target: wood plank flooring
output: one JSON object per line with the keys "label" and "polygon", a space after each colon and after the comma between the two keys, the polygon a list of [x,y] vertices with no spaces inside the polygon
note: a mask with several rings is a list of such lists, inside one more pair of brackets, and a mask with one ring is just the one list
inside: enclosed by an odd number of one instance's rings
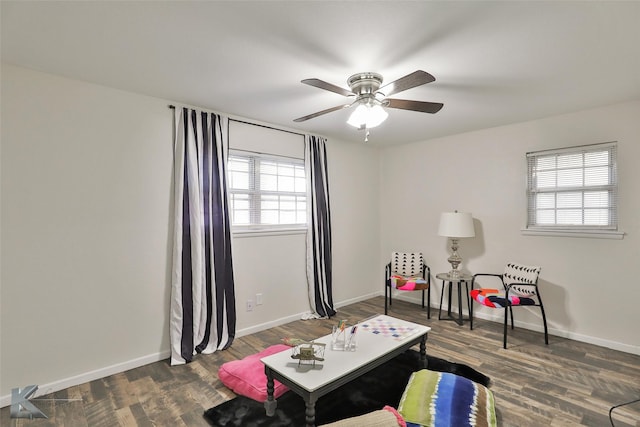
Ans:
{"label": "wood plank flooring", "polygon": [[[437,311],[432,310],[432,320],[427,320],[425,311],[416,305],[395,299],[389,315],[430,326],[432,330],[427,341],[428,354],[469,365],[491,377],[499,424],[503,426],[611,426],[608,415],[611,406],[640,398],[640,357],[592,345],[552,336],[549,345],[545,346],[542,334],[521,329],[510,331],[507,350],[502,349],[502,324],[476,319],[473,332],[469,330],[468,321],[463,325],[437,320]],[[217,369],[223,363],[257,352],[287,336],[308,339],[327,334],[338,318],[354,322],[383,311],[384,301],[381,296],[338,309],[338,314],[333,320],[297,321],[236,339],[230,349],[209,355],[199,355],[188,365],[170,367],[167,361],[161,361],[41,397],[33,402],[51,418],[44,420],[9,419],[9,407],[0,409],[0,426],[67,426],[71,427],[152,426],[208,426],[202,416],[204,410],[235,397],[217,378]],[[614,427],[640,426],[640,402],[613,410]],[[69,399],[64,401],[46,399]]]}

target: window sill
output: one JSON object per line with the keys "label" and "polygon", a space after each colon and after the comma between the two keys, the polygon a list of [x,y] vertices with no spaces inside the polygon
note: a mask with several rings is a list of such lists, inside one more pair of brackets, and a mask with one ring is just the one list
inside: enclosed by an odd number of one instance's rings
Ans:
{"label": "window sill", "polygon": [[570,230],[551,230],[521,229],[522,235],[533,236],[543,236],[566,237],[591,238],[608,239],[613,239],[620,240],[624,238],[625,232],[605,230],[592,230],[594,231],[578,230],[574,231]]}
{"label": "window sill", "polygon": [[306,234],[307,230],[306,228],[278,228],[276,229],[272,228],[268,229],[250,229],[232,230],[232,237],[235,238],[260,237],[265,236],[296,235],[297,234]]}

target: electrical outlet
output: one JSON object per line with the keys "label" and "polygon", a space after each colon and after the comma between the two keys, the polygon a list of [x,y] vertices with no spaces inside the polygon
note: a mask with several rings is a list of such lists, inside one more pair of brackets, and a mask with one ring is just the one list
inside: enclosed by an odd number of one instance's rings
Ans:
{"label": "electrical outlet", "polygon": [[256,296],[256,305],[262,305],[263,303],[263,294],[261,293],[257,293]]}
{"label": "electrical outlet", "polygon": [[248,299],[246,302],[246,309],[249,313],[249,311],[253,311],[254,305],[254,301],[252,299]]}

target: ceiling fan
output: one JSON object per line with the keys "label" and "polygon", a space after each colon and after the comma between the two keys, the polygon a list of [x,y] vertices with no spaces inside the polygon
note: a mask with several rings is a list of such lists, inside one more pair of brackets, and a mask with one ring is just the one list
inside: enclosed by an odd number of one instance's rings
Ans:
{"label": "ceiling fan", "polygon": [[389,114],[383,108],[391,108],[409,110],[427,113],[436,113],[443,107],[442,103],[429,102],[388,98],[388,96],[435,81],[435,77],[424,71],[418,70],[381,87],[383,80],[382,75],[372,72],[364,72],[355,74],[349,77],[347,81],[350,91],[316,78],[302,80],[302,83],[349,97],[355,96],[355,100],[350,103],[337,106],[295,119],[294,122],[301,122],[332,112],[353,106],[357,107],[348,120],[349,124],[360,129],[366,129],[374,127],[383,122]]}

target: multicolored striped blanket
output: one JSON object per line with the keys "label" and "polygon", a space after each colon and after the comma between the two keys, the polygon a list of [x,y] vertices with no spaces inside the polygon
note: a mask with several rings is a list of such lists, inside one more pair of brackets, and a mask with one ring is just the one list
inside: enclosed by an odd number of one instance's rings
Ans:
{"label": "multicolored striped blanket", "polygon": [[489,389],[468,379],[454,374],[431,371],[424,369],[412,374],[400,402],[398,411],[406,421],[407,427],[418,427],[425,426],[432,427],[497,426],[494,401],[493,395]]}

